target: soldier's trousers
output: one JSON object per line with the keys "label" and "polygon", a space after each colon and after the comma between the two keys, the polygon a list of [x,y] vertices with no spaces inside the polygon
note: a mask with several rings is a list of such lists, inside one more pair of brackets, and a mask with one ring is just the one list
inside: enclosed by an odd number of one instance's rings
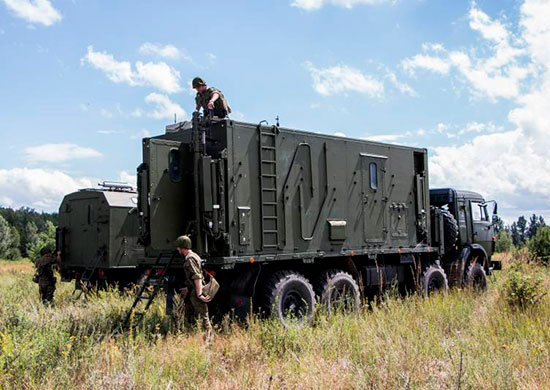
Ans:
{"label": "soldier's trousers", "polygon": [[206,303],[199,300],[196,295],[195,291],[191,291],[189,294],[189,301],[185,308],[186,314],[189,313],[191,320],[195,321],[200,320],[203,330],[209,333],[212,331],[212,326],[209,318],[208,307]]}
{"label": "soldier's trousers", "polygon": [[55,284],[47,283],[48,284],[42,283],[39,284],[39,289],[40,297],[44,305],[53,303],[55,288]]}

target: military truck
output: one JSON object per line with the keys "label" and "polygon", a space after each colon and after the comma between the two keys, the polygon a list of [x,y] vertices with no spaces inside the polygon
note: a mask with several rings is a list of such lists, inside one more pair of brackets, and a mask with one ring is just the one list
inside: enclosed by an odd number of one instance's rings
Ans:
{"label": "military truck", "polygon": [[[192,122],[167,126],[165,134],[143,139],[143,162],[138,168],[138,211],[140,223],[140,239],[145,244],[146,259],[156,259],[156,275],[164,273],[177,236],[185,233],[191,236],[194,250],[205,260],[205,268],[219,280],[222,289],[214,303],[218,307],[244,316],[251,307],[285,321],[289,318],[311,319],[317,301],[330,309],[337,304],[358,309],[361,297],[369,291],[396,283],[407,288],[418,286],[426,293],[447,288],[449,277],[453,285],[470,283],[482,288],[486,287],[486,276],[492,269],[491,264],[493,223],[487,220],[486,204],[478,194],[450,189],[429,191],[427,149],[394,145],[288,129],[262,121],[258,124],[194,115]],[[181,278],[181,260],[175,259],[170,272]],[[150,260],[141,264],[144,268],[155,269]]]}
{"label": "military truck", "polygon": [[56,240],[57,250],[61,251],[62,267],[61,276],[64,281],[76,280],[76,286],[81,287],[85,284],[93,284],[104,281],[115,282],[125,285],[138,280],[138,259],[144,256],[144,249],[138,242],[139,231],[138,226],[138,218],[136,210],[137,193],[131,186],[109,182],[103,182],[99,188],[83,189],[65,196],[59,208],[59,224],[56,234]]}

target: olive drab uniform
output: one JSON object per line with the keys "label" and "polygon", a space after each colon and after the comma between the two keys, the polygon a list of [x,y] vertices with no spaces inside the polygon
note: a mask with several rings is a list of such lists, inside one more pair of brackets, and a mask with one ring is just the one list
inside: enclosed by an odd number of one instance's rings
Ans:
{"label": "olive drab uniform", "polygon": [[201,106],[205,113],[208,109],[207,106],[214,92],[218,92],[219,97],[214,103],[213,115],[222,118],[226,117],[230,112],[231,114],[231,109],[226,99],[221,91],[213,87],[209,87],[203,93],[197,92],[195,100],[196,100],[196,105]]}
{"label": "olive drab uniform", "polygon": [[187,296],[189,305],[186,309],[186,311],[190,309],[194,312],[194,316],[200,319],[204,330],[210,333],[212,329],[209,317],[207,304],[198,299],[195,290],[195,280],[199,278],[204,285],[201,263],[201,258],[190,249],[184,261],[185,284],[189,291]]}
{"label": "olive drab uniform", "polygon": [[39,287],[39,291],[41,299],[44,304],[49,304],[53,302],[55,289],[56,279],[54,275],[53,267],[56,263],[55,258],[42,256],[36,260],[35,264],[37,269],[38,283]]}

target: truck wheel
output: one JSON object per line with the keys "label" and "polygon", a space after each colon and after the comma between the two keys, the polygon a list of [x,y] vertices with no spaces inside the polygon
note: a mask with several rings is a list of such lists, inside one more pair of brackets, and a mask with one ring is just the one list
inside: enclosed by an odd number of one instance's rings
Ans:
{"label": "truck wheel", "polygon": [[303,324],[307,324],[313,316],[315,304],[315,295],[312,286],[305,277],[297,273],[290,271],[280,271],[273,274],[266,284],[265,297],[266,311],[270,313],[271,317],[280,320],[285,326],[297,322]]}
{"label": "truck wheel", "polygon": [[434,265],[430,265],[424,272],[422,276],[421,282],[421,286],[424,296],[428,296],[436,292],[444,292],[448,291],[448,284],[447,277],[443,269],[439,266]]}
{"label": "truck wheel", "polygon": [[454,252],[459,230],[457,222],[453,215],[447,210],[440,210],[443,217],[444,237],[445,252],[446,254]]}
{"label": "truck wheel", "polygon": [[358,284],[349,273],[337,269],[333,269],[324,272],[320,275],[315,284],[315,290],[321,302],[327,309],[329,314],[334,310],[339,308],[351,312],[360,310],[360,292]]}
{"label": "truck wheel", "polygon": [[474,262],[475,263],[470,263],[466,272],[465,281],[467,286],[471,287],[477,291],[481,292],[486,291],[488,287],[488,283],[486,273],[484,269],[480,263]]}

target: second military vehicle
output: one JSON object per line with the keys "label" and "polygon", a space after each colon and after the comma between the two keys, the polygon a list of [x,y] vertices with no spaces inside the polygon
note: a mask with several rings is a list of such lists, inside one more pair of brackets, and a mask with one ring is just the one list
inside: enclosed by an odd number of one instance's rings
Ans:
{"label": "second military vehicle", "polygon": [[130,186],[117,183],[103,182],[101,188],[85,189],[66,195],[59,209],[59,225],[57,229],[57,250],[61,252],[62,265],[61,274],[64,281],[76,280],[76,288],[103,282],[118,283],[122,286],[138,280],[138,259],[144,256],[144,248],[137,243],[139,237],[137,209],[137,192]]}
{"label": "second military vehicle", "polygon": [[394,283],[411,288],[416,284],[426,293],[448,287],[448,282],[461,285],[469,283],[485,289],[487,274],[493,269],[491,264],[493,225],[487,213],[487,205],[479,194],[449,189],[429,191],[427,149],[393,145],[287,129],[265,123],[256,124],[200,116],[195,114],[192,123],[170,125],[164,135],[143,139],[143,162],[138,169],[138,208],[140,223],[140,237],[149,259],[142,264],[154,276],[164,277],[166,271],[182,279],[181,260],[173,255],[176,237],[184,233],[191,236],[194,250],[205,260],[205,268],[217,278],[222,288],[214,303],[224,311],[231,310],[243,317],[251,307],[285,320],[290,317],[306,320],[312,316],[317,301],[330,308],[339,303],[357,309],[363,295],[370,290]]}

